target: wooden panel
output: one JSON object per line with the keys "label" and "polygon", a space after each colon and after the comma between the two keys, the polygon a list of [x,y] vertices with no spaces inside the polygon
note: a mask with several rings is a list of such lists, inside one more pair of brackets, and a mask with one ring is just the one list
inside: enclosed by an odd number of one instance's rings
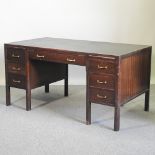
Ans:
{"label": "wooden panel", "polygon": [[101,88],[114,90],[115,88],[115,84],[114,86],[115,82],[114,80],[115,80],[114,76],[110,75],[96,74],[89,74],[89,82],[90,86],[95,87]]}
{"label": "wooden panel", "polygon": [[101,104],[114,106],[114,92],[112,91],[106,90],[95,88],[90,88],[90,93],[89,91],[90,95],[90,101],[92,102]]}
{"label": "wooden panel", "polygon": [[123,104],[125,102],[137,96],[142,93],[146,90],[149,89],[150,73],[150,67],[151,59],[150,61],[151,55],[151,48],[147,48],[133,55],[131,55],[127,57],[122,58],[122,59],[120,62],[120,69],[119,88],[119,102]]}

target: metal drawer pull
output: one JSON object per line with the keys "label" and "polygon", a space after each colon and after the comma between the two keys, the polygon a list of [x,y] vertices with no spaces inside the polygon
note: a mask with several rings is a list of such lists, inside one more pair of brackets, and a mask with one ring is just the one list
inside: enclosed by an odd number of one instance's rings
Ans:
{"label": "metal drawer pull", "polygon": [[98,94],[97,93],[97,97],[102,99],[106,99],[108,97],[106,96],[102,96]]}
{"label": "metal drawer pull", "polygon": [[39,58],[44,58],[46,56],[42,55],[38,55],[37,53],[36,57]]}
{"label": "metal drawer pull", "polygon": [[20,68],[12,67],[12,70],[18,71],[22,70]]}
{"label": "metal drawer pull", "polygon": [[107,84],[107,81],[101,81],[97,80],[97,83],[102,84]]}
{"label": "metal drawer pull", "polygon": [[18,55],[12,54],[12,57],[15,58],[20,58],[20,56]]}
{"label": "metal drawer pull", "polygon": [[18,80],[13,80],[14,83],[21,83],[21,81],[20,80],[16,81]]}
{"label": "metal drawer pull", "polygon": [[98,69],[108,69],[108,66],[102,66],[98,65]]}
{"label": "metal drawer pull", "polygon": [[75,62],[76,60],[75,59],[71,59],[67,58],[67,61],[71,62]]}

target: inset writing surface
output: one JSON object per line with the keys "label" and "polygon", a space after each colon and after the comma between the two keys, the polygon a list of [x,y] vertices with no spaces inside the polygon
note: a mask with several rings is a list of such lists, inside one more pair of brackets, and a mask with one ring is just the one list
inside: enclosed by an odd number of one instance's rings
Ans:
{"label": "inset writing surface", "polygon": [[9,44],[14,45],[19,45],[33,47],[47,48],[54,49],[64,50],[68,51],[72,51],[88,53],[106,54],[110,55],[119,56],[127,54],[145,48],[149,47],[150,46],[142,45],[125,44],[119,43],[101,42],[92,41],[80,40],[63,39],[57,38],[52,38],[47,37],[43,38],[39,38],[35,39],[27,40],[16,42],[9,43]]}

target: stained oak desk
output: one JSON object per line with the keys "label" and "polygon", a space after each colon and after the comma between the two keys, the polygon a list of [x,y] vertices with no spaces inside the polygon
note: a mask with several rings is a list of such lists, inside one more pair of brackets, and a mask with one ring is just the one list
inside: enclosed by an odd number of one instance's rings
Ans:
{"label": "stained oak desk", "polygon": [[91,103],[96,103],[114,107],[114,130],[118,132],[120,124],[120,106],[142,94],[145,93],[145,104],[144,111],[149,111],[150,74],[151,68],[151,46],[137,45],[115,43],[101,42],[89,41],[75,40],[52,38],[38,38],[40,39],[35,39],[9,43],[4,45],[5,49],[6,91],[6,105],[10,105],[10,87],[14,87],[24,89],[26,90],[26,110],[31,110],[31,89],[45,85],[45,92],[49,92],[49,84],[60,80],[64,80],[64,95],[68,97],[68,64],[71,64],[85,66],[86,70],[86,124],[91,124]]}

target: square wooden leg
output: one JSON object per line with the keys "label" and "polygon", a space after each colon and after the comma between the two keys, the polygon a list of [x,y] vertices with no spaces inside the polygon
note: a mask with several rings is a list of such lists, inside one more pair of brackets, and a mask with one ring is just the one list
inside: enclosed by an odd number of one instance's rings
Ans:
{"label": "square wooden leg", "polygon": [[66,74],[65,72],[66,76],[65,74],[64,85],[64,96],[68,96],[68,64],[66,64]]}
{"label": "square wooden leg", "polygon": [[49,84],[45,84],[45,93],[49,93]]}
{"label": "square wooden leg", "polygon": [[120,125],[120,107],[115,107],[114,118],[114,131],[119,131]]}
{"label": "square wooden leg", "polygon": [[145,104],[144,111],[149,111],[149,102],[150,94],[150,90],[146,92],[145,93]]}
{"label": "square wooden leg", "polygon": [[91,103],[92,102],[88,101],[86,103],[86,124],[89,125],[91,124]]}
{"label": "square wooden leg", "polygon": [[66,79],[64,79],[64,96],[68,96],[68,78]]}
{"label": "square wooden leg", "polygon": [[11,105],[10,92],[10,86],[6,85],[6,106],[7,106]]}
{"label": "square wooden leg", "polygon": [[31,89],[26,89],[26,110],[29,111],[31,110]]}

